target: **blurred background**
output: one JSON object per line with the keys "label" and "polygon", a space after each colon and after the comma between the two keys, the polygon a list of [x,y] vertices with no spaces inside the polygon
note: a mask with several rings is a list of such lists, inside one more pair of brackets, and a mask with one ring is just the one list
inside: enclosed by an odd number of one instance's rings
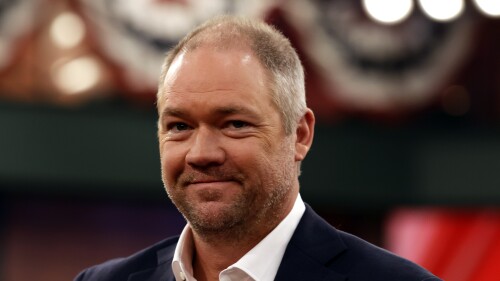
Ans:
{"label": "blurred background", "polygon": [[308,103],[315,112],[318,121],[313,149],[302,167],[301,196],[332,224],[419,263],[446,280],[469,281],[500,280],[500,34],[500,1],[420,0],[252,0],[0,0],[0,281],[49,280],[70,280],[82,269],[110,258],[128,255],[165,237],[180,233],[185,222],[167,198],[161,183],[156,128],[155,95],[157,80],[164,53],[194,26],[215,15],[229,13],[261,18],[274,25],[290,38],[305,65]]}

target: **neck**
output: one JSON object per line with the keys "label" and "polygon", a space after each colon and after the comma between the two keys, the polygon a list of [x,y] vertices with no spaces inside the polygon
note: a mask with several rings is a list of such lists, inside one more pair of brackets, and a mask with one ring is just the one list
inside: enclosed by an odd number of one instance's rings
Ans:
{"label": "neck", "polygon": [[232,234],[228,233],[209,234],[205,233],[201,235],[193,231],[194,253],[193,264],[194,275],[198,281],[211,280],[219,280],[219,273],[231,265],[235,263],[263,239],[276,225],[264,228],[267,230],[261,232],[255,232],[256,228],[246,231],[244,235],[241,230]]}
{"label": "neck", "polygon": [[219,273],[236,262],[247,252],[252,248],[243,248],[241,244],[236,247],[233,243],[210,241],[194,238],[195,246],[195,250],[193,258],[193,273],[198,281],[215,280],[219,280]]}
{"label": "neck", "polygon": [[203,234],[193,230],[194,253],[193,258],[193,272],[196,279],[200,281],[219,280],[219,273],[240,259],[263,239],[287,216],[293,207],[295,199],[289,203],[283,205],[283,209],[276,213],[269,214],[264,218],[256,220],[250,225],[236,227],[233,231],[222,231],[211,233],[203,232]]}

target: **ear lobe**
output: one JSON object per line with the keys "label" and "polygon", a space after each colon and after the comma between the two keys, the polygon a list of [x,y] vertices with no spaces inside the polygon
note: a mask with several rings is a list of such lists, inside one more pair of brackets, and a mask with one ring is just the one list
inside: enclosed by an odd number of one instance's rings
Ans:
{"label": "ear lobe", "polygon": [[315,120],[314,113],[308,108],[305,113],[299,121],[296,131],[295,154],[295,161],[302,161],[305,157],[311,147],[314,135],[314,130]]}

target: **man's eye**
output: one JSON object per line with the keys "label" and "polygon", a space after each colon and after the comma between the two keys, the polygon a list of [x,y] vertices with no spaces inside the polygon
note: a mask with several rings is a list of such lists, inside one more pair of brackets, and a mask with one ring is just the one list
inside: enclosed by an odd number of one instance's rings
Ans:
{"label": "man's eye", "polygon": [[184,131],[189,129],[189,126],[187,124],[178,122],[179,123],[174,123],[170,125],[168,129],[171,131]]}
{"label": "man's eye", "polygon": [[237,128],[242,128],[248,126],[248,123],[244,122],[245,121],[236,120],[235,121],[231,121],[230,124],[232,127]]}

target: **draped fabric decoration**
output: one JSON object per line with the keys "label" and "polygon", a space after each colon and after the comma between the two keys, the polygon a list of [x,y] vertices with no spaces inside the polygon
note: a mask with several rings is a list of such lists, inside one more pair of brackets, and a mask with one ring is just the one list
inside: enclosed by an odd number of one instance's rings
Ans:
{"label": "draped fabric decoration", "polygon": [[36,24],[34,14],[35,11],[38,7],[39,2],[28,0],[3,0],[0,4],[0,73],[7,71],[18,55],[19,48],[24,45],[29,33],[32,32]]}
{"label": "draped fabric decoration", "polygon": [[[500,63],[496,57],[475,65],[473,74],[468,67],[473,58],[481,55],[479,45],[485,42],[498,49],[499,42],[486,42],[490,38],[498,38],[498,21],[491,21],[485,25],[482,17],[471,11],[448,23],[438,23],[431,20],[418,10],[413,10],[409,18],[396,25],[382,25],[371,20],[362,9],[360,1],[340,0],[323,1],[279,0],[238,1],[234,0],[151,0],[138,1],[117,0],[4,0],[0,7],[0,93],[16,98],[36,95],[35,100],[86,102],[104,97],[120,95],[136,101],[145,100],[150,105],[154,99],[160,67],[164,53],[195,25],[218,14],[230,13],[262,18],[278,27],[293,41],[306,67],[309,104],[315,111],[320,122],[330,122],[346,116],[368,116],[372,118],[381,115],[400,117],[436,107],[452,115],[466,114],[478,99],[483,107],[493,107],[496,115],[500,86],[474,74],[480,72],[498,72]],[[85,30],[82,39],[73,47],[54,46],[54,24],[63,13],[71,13]],[[481,87],[484,81],[493,93],[485,93]],[[479,115],[493,110],[475,109]],[[66,25],[67,32],[71,33],[71,25]],[[65,64],[81,58],[70,66]],[[80,93],[68,97],[67,93]]]}
{"label": "draped fabric decoration", "polygon": [[[18,90],[24,86],[18,85],[28,83],[33,79],[28,72],[18,70],[16,66],[20,61],[24,51],[30,48],[33,33],[34,33],[39,22],[38,18],[34,16],[37,9],[39,9],[40,1],[24,0],[5,0],[0,2],[0,96],[3,95],[2,90],[22,96],[26,96],[31,95],[25,90]],[[16,80],[14,83],[12,80]]]}
{"label": "draped fabric decoration", "polygon": [[157,1],[153,0],[143,1],[115,0],[106,1],[94,0],[78,0],[83,15],[87,22],[101,52],[118,69],[120,84],[124,92],[146,95],[155,92],[160,68],[166,51],[178,42],[189,30],[208,19],[221,14],[243,14],[260,18],[267,3],[272,3],[272,1],[191,0],[169,0]]}
{"label": "draped fabric decoration", "polygon": [[[272,1],[192,0],[144,0],[139,1],[117,0],[102,1],[96,0],[5,0],[0,5],[0,96],[19,100],[53,102],[65,105],[86,102],[118,95],[130,98],[132,102],[140,102],[145,100],[147,104],[153,105],[161,64],[166,51],[191,29],[207,19],[220,14],[242,14],[261,18]],[[83,34],[72,45],[66,42],[70,38],[74,38],[79,33]]]}
{"label": "draped fabric decoration", "polygon": [[414,12],[408,19],[397,25],[382,25],[370,20],[363,10],[359,1],[340,0],[328,1],[315,0],[311,1],[291,0],[280,7],[282,15],[298,34],[300,38],[298,44],[318,72],[318,82],[325,85],[324,94],[319,100],[313,103],[318,106],[324,103],[324,99],[337,103],[341,107],[356,110],[381,112],[388,111],[402,111],[420,108],[432,101],[437,94],[463,66],[464,59],[469,54],[474,27],[474,22],[470,15],[461,17],[455,21],[447,24],[434,22],[420,13]]}
{"label": "draped fabric decoration", "polygon": [[118,69],[124,91],[137,92],[153,92],[157,86],[158,73],[166,51],[171,47],[192,28],[209,18],[219,14],[228,12],[230,8],[229,1],[220,0],[176,1],[140,1],[118,0],[107,1],[93,0],[79,0],[83,15],[90,27],[91,32],[104,56]]}

